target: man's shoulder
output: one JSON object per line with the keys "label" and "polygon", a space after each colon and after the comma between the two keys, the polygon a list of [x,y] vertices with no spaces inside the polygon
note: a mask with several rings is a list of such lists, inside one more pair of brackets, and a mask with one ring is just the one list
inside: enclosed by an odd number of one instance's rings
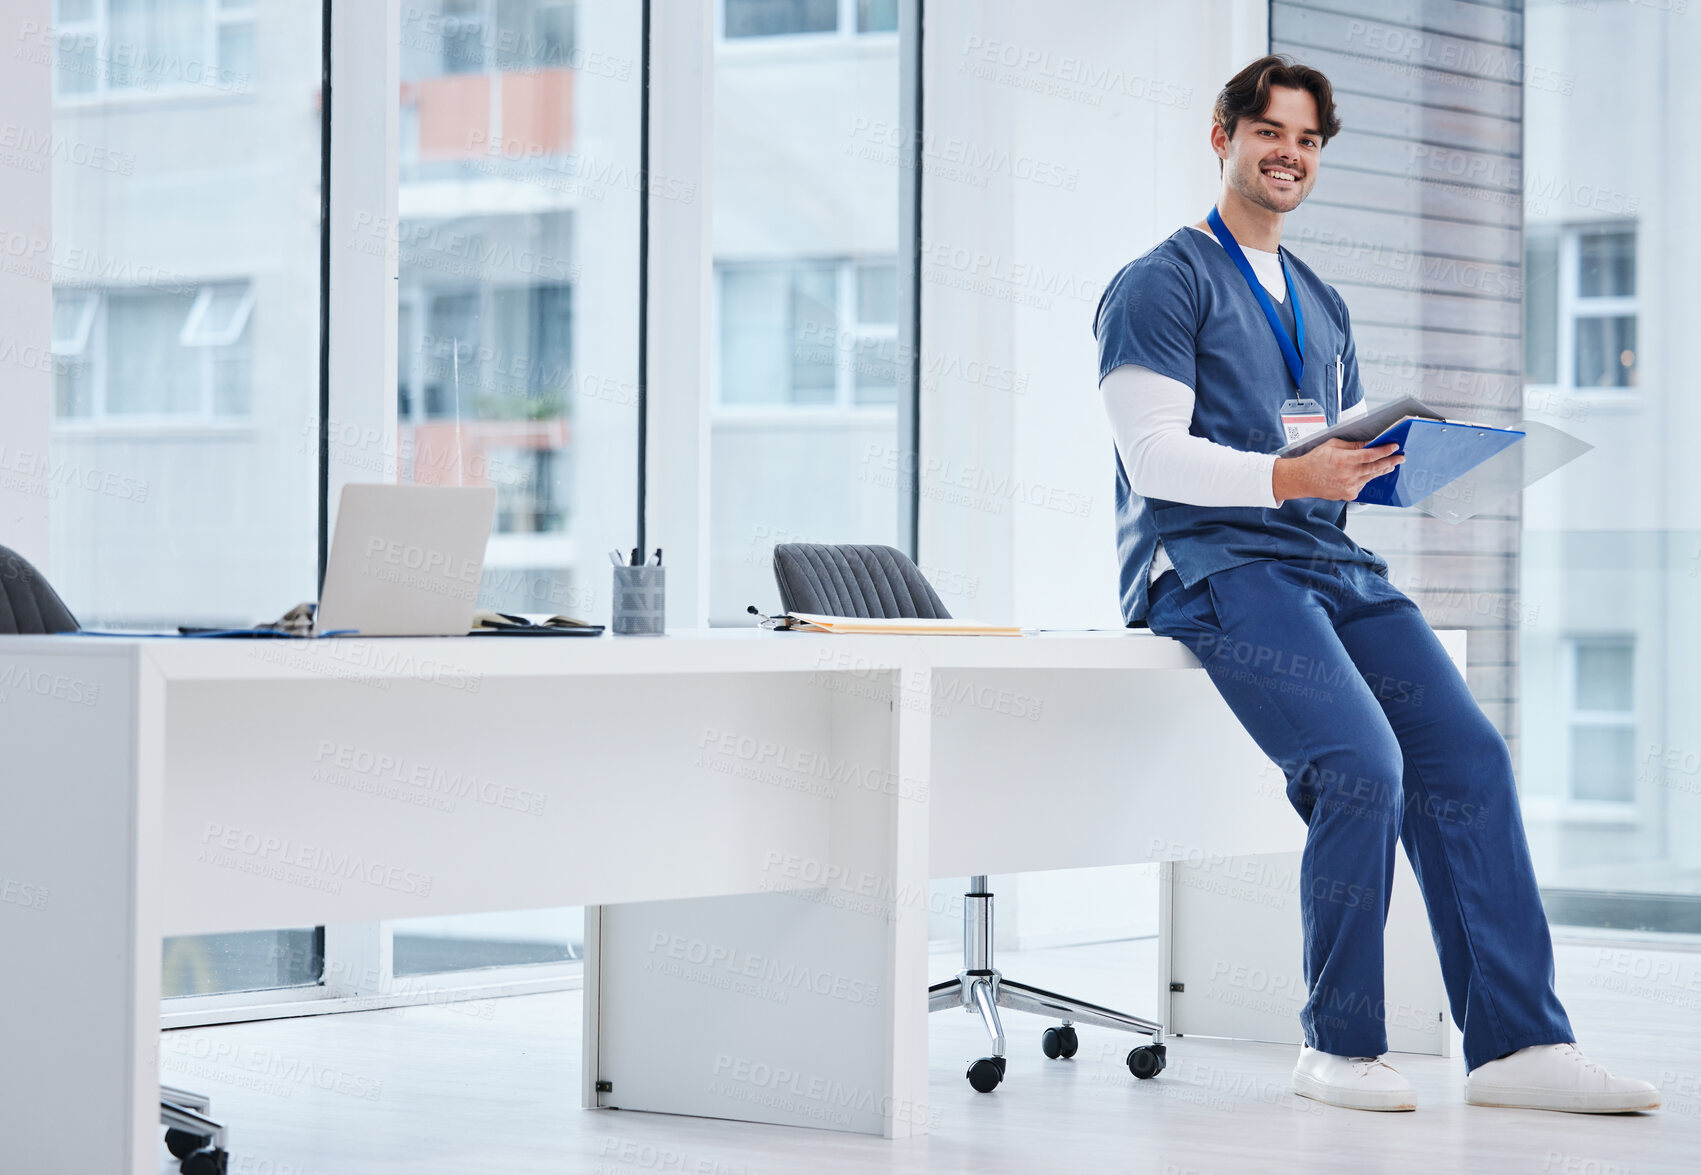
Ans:
{"label": "man's shoulder", "polygon": [[1111,299],[1137,291],[1146,291],[1154,287],[1183,288],[1190,290],[1195,286],[1198,257],[1195,244],[1185,239],[1194,232],[1184,226],[1120,268],[1107,284],[1100,302],[1101,309]]}
{"label": "man's shoulder", "polygon": [[1196,232],[1188,226],[1182,226],[1121,268],[1111,284],[1124,275],[1143,270],[1168,270],[1180,272],[1190,276],[1197,266],[1199,258],[1197,236]]}

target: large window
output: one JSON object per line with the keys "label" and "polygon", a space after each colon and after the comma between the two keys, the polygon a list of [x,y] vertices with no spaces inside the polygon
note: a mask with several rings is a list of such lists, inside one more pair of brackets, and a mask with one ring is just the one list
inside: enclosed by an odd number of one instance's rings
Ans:
{"label": "large window", "polygon": [[63,473],[52,499],[52,577],[84,626],[248,625],[316,595],[320,118],[321,53],[318,6],[272,0],[59,0],[51,36],[56,96],[52,142],[41,147],[53,170],[54,467]]}
{"label": "large window", "polygon": [[606,550],[630,548],[635,537],[637,423],[638,9],[614,0],[430,0],[403,10],[399,212],[398,375],[399,465],[404,481],[495,485],[500,503],[481,596],[483,606],[506,611],[604,618],[608,611]]}
{"label": "large window", "polygon": [[[38,151],[54,172],[52,458],[51,577],[86,627],[252,624],[316,596],[321,256],[322,6],[286,0],[58,0],[55,28],[34,47],[54,63],[55,129]],[[330,425],[382,417],[389,396],[399,424],[396,451],[351,453],[330,480],[366,480],[392,464],[404,481],[495,485],[499,500],[480,603],[489,608],[607,618],[606,549],[631,546],[637,517],[640,11],[622,0],[447,0],[403,8],[396,220],[390,224],[363,207],[349,215],[365,254],[398,254],[396,388],[334,386]],[[378,926],[171,939],[166,945],[165,994],[194,995],[326,983],[388,935]],[[580,912],[569,910],[421,922],[395,929],[397,974],[576,958]]]}
{"label": "large window", "polygon": [[892,543],[898,538],[897,420],[899,211],[910,157],[900,146],[898,38],[857,35],[896,28],[896,6],[809,0],[723,0],[723,32],[714,57],[714,288],[710,458],[710,623],[746,623],[748,604],[775,605],[771,547],[784,541]]}
{"label": "large window", "polygon": [[1608,918],[1612,925],[1694,930],[1701,927],[1701,881],[1693,848],[1701,825],[1693,774],[1683,770],[1701,744],[1701,671],[1691,655],[1701,584],[1693,569],[1701,531],[1685,438],[1693,423],[1686,313],[1681,299],[1653,293],[1682,288],[1697,249],[1680,227],[1686,198],[1668,179],[1665,151],[1656,138],[1627,130],[1689,103],[1695,83],[1673,13],[1639,5],[1553,5],[1526,8],[1522,189],[1525,263],[1525,408],[1530,418],[1565,429],[1596,448],[1526,492],[1521,533],[1518,644],[1524,663],[1518,691],[1523,739],[1520,778],[1539,879],[1554,898],[1555,921]]}

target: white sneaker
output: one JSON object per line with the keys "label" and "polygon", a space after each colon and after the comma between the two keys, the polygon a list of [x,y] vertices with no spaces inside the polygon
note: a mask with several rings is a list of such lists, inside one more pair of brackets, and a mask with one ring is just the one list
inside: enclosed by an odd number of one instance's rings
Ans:
{"label": "white sneaker", "polygon": [[1296,1094],[1338,1107],[1376,1111],[1411,1111],[1417,1108],[1417,1092],[1401,1074],[1377,1057],[1342,1057],[1304,1046],[1293,1074],[1293,1088]]}
{"label": "white sneaker", "polygon": [[1472,1105],[1538,1109],[1586,1113],[1615,1113],[1658,1109],[1662,1100],[1656,1087],[1644,1081],[1614,1077],[1603,1067],[1586,1059],[1573,1043],[1530,1046],[1470,1071],[1466,1079],[1466,1101]]}

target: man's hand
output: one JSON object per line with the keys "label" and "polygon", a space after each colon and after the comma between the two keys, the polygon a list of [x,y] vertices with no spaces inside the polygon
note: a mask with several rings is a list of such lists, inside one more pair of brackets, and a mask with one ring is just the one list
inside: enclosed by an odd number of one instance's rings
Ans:
{"label": "man's hand", "polygon": [[1334,437],[1299,457],[1277,459],[1274,463],[1272,479],[1273,496],[1280,502],[1298,498],[1353,501],[1368,482],[1390,471],[1405,460],[1405,455],[1396,455],[1399,445],[1392,443],[1370,448]]}

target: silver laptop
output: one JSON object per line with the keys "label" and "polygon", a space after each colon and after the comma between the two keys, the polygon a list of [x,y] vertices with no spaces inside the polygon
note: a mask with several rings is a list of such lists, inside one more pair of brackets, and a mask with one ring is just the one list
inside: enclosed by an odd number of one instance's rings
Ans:
{"label": "silver laptop", "polygon": [[363,636],[427,636],[466,635],[475,614],[486,547],[494,518],[496,488],[374,484],[344,485],[315,621],[316,634],[352,630]]}

